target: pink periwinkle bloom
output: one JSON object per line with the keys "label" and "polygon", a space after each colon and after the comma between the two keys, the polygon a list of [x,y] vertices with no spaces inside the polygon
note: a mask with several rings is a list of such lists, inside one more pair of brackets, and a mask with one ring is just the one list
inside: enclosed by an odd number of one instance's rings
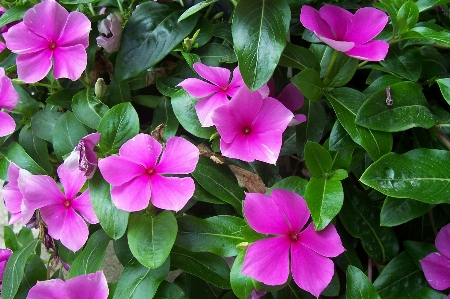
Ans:
{"label": "pink periwinkle bloom", "polygon": [[[0,67],[0,109],[6,109],[12,111],[19,101],[19,96],[14,88],[10,79],[5,74],[4,69]],[[14,119],[10,115],[5,112],[0,110],[0,137],[6,136],[14,132],[16,125]]]}
{"label": "pink periwinkle bloom", "polygon": [[60,240],[63,245],[74,252],[78,250],[86,243],[89,234],[87,225],[83,218],[88,222],[92,224],[100,222],[95,214],[90,200],[89,189],[86,189],[81,195],[76,196],[86,181],[84,173],[78,170],[70,171],[62,163],[57,170],[60,181],[64,189],[64,194],[60,189],[56,182],[50,177],[46,175],[28,175],[20,173],[19,178],[19,185],[23,185],[21,189],[24,197],[25,206],[29,209],[35,210],[40,208],[40,216],[47,226],[49,235],[56,240]]}
{"label": "pink periwinkle bloom", "polygon": [[265,295],[267,293],[264,291],[258,291],[255,289],[254,289],[247,298],[248,299],[258,299]]}
{"label": "pink periwinkle bloom", "polygon": [[85,299],[108,299],[109,291],[105,276],[102,271],[97,271],[97,272],[74,277],[64,282],[62,279],[54,279],[42,281],[38,281],[30,290],[26,298],[29,299]]}
{"label": "pink periwinkle bloom", "polygon": [[389,46],[387,42],[380,40],[373,40],[383,29],[388,21],[388,17],[383,11],[370,7],[359,8],[354,14],[338,6],[328,5],[322,6],[318,11],[312,7],[304,4],[301,9],[300,20],[304,27],[314,32],[318,39],[325,43],[336,50],[358,59],[374,61],[381,61],[386,57]]}
{"label": "pink periwinkle bloom", "polygon": [[[437,235],[435,242],[435,245],[438,251],[439,252],[434,252],[428,255],[420,261],[425,276],[427,280],[431,287],[437,290],[444,290],[450,287],[450,224],[448,224],[442,228]],[[446,298],[450,299],[450,295]]]}
{"label": "pink periwinkle bloom", "polygon": [[[294,112],[303,106],[304,100],[304,96],[296,86],[292,83],[287,84],[283,90],[282,90],[278,96],[274,96],[275,82],[272,77],[267,84],[270,91],[269,96],[276,98],[279,101],[287,108],[291,111]],[[295,114],[290,122],[288,126],[294,126],[299,124],[305,122],[307,118],[304,114]]]}
{"label": "pink periwinkle bloom", "polygon": [[22,220],[23,223],[26,224],[30,221],[34,214],[35,210],[29,209],[25,206],[23,199],[23,195],[21,190],[21,186],[19,186],[19,179],[20,171],[24,175],[32,175],[27,170],[21,169],[15,164],[11,162],[8,167],[7,175],[8,183],[3,187],[2,192],[2,196],[5,202],[6,209],[11,213],[11,217],[9,223],[10,225]]}
{"label": "pink periwinkle bloom", "polygon": [[69,12],[54,0],[45,0],[28,10],[24,15],[22,22],[11,27],[7,32],[3,34],[8,48],[14,53],[18,54],[17,61],[16,59],[18,78],[27,83],[34,83],[44,78],[50,70],[53,62],[53,76],[56,78],[68,78],[74,81],[78,79],[87,66],[87,54],[85,49],[88,45],[91,24],[88,18],[83,14],[79,12]]}
{"label": "pink periwinkle bloom", "polygon": [[13,252],[9,249],[0,249],[0,292],[2,289],[2,281],[6,265],[12,253]]}
{"label": "pink periwinkle bloom", "polygon": [[282,134],[293,117],[293,113],[277,100],[270,97],[263,98],[258,91],[253,92],[244,86],[238,90],[236,94],[225,104],[216,109],[213,114],[212,119],[221,137],[220,146],[223,155],[230,158],[236,158],[247,162],[251,162],[257,160],[273,164],[277,161],[282,145]]}
{"label": "pink periwinkle bloom", "polygon": [[328,257],[336,257],[344,251],[340,238],[334,226],[330,224],[321,231],[316,231],[312,222],[304,228],[310,216],[305,200],[295,192],[278,189],[274,189],[270,196],[258,193],[247,193],[244,203],[244,213],[248,223],[257,233],[275,235],[275,236],[256,241],[249,246],[244,258],[242,273],[268,285],[282,285],[288,280],[290,267],[295,282],[300,288],[318,297],[330,282],[334,273],[334,262]]}
{"label": "pink periwinkle bloom", "polygon": [[71,153],[64,161],[65,166],[69,171],[73,171],[77,169],[83,172],[87,179],[89,179],[93,176],[98,163],[98,157],[94,149],[94,148],[98,143],[101,137],[101,133],[92,133],[82,138],[79,142],[75,148]]}
{"label": "pink periwinkle bloom", "polygon": [[111,12],[107,17],[98,23],[98,31],[106,36],[100,36],[96,38],[97,44],[100,47],[104,48],[106,52],[111,53],[115,52],[119,50],[121,38],[122,36],[123,28],[119,19],[117,15]]}
{"label": "pink periwinkle bloom", "polygon": [[119,156],[110,156],[99,161],[99,169],[105,180],[113,186],[111,193],[113,203],[120,209],[131,212],[147,208],[151,199],[152,204],[158,208],[178,211],[182,209],[194,193],[195,187],[193,179],[189,177],[175,177],[170,175],[185,175],[194,171],[199,158],[199,150],[190,142],[180,137],[171,137],[166,142],[164,152],[160,143],[149,134],[138,134],[138,135],[124,143],[119,150]]}

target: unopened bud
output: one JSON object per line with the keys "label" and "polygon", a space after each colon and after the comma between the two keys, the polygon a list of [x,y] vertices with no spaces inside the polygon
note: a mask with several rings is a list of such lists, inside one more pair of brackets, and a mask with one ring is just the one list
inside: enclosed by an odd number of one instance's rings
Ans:
{"label": "unopened bud", "polygon": [[103,97],[105,95],[107,88],[106,84],[105,83],[103,78],[98,78],[95,84],[95,88],[94,89],[96,97],[99,98]]}

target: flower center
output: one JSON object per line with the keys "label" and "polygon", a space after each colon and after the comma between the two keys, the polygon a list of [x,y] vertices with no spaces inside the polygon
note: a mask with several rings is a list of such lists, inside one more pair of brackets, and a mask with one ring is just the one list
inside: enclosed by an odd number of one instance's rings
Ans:
{"label": "flower center", "polygon": [[150,168],[148,169],[147,170],[147,174],[151,175],[155,173],[155,172],[154,168]]}
{"label": "flower center", "polygon": [[56,43],[55,42],[51,42],[48,47],[50,48],[48,49],[55,49],[56,47]]}
{"label": "flower center", "polygon": [[229,86],[222,86],[221,89],[223,91],[227,91],[228,87]]}
{"label": "flower center", "polygon": [[69,200],[65,200],[67,201],[64,201],[64,206],[67,208],[71,207],[69,206],[71,205]]}
{"label": "flower center", "polygon": [[244,127],[243,132],[245,135],[249,135],[251,133],[251,129],[248,127]]}
{"label": "flower center", "polygon": [[292,242],[296,242],[300,239],[300,235],[299,232],[291,232],[290,237],[290,238]]}

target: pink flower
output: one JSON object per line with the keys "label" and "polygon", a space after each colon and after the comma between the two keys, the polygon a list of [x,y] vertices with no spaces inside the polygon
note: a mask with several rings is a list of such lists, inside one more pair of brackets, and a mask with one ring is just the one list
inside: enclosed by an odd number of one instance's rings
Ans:
{"label": "pink flower", "polygon": [[73,171],[77,169],[83,172],[87,179],[89,179],[93,176],[98,163],[98,157],[94,149],[94,148],[98,143],[101,137],[101,133],[92,133],[82,138],[79,142],[75,148],[71,153],[64,161],[65,166],[69,171]]}
{"label": "pink flower", "polygon": [[81,216],[87,221],[92,224],[100,222],[94,212],[90,198],[88,188],[81,195],[76,196],[86,181],[84,173],[80,171],[69,171],[63,163],[56,169],[61,183],[64,188],[64,194],[60,189],[54,180],[50,177],[46,175],[28,175],[20,173],[19,183],[24,197],[25,206],[29,209],[40,209],[40,216],[47,226],[49,235],[56,240],[60,240],[62,244],[74,252],[80,249],[86,242],[89,234],[87,225]]}
{"label": "pink flower", "polygon": [[[420,261],[422,267],[426,278],[431,287],[437,290],[444,290],[450,287],[450,224],[448,224],[442,228],[437,235],[435,242],[436,247],[439,252],[435,252],[428,255]],[[450,298],[450,294],[449,296],[446,298]]]}
{"label": "pink flower", "polygon": [[257,193],[247,193],[244,203],[244,214],[250,226],[260,234],[272,234],[276,236],[256,241],[249,246],[244,258],[242,273],[268,285],[281,285],[287,281],[289,274],[289,258],[291,262],[292,275],[295,282],[299,287],[317,297],[331,281],[334,271],[334,265],[330,257],[336,257],[344,251],[340,238],[334,226],[330,223],[324,230],[315,231],[312,222],[302,231],[310,216],[306,203],[302,197],[291,191],[274,189],[270,196]]}
{"label": "pink flower", "polygon": [[77,80],[85,69],[87,64],[87,56],[85,48],[88,46],[89,34],[91,27],[89,19],[83,14],[79,12],[69,12],[54,0],[45,0],[27,11],[24,16],[22,22],[10,28],[4,35],[7,47],[14,53],[19,54],[17,58],[17,69],[18,77],[23,81],[27,83],[34,83],[44,78],[50,70],[53,62],[53,74],[55,78],[68,78],[74,81]]}
{"label": "pink flower", "polygon": [[[270,92],[269,96],[271,96],[275,98],[291,111],[294,112],[303,106],[304,100],[304,96],[296,86],[292,83],[287,84],[278,96],[275,97],[273,90],[275,89],[275,82],[272,77],[267,84],[269,88]],[[303,114],[295,114],[288,126],[293,126],[297,125],[306,121],[306,116]]]}
{"label": "pink flower", "polygon": [[97,272],[79,276],[70,279],[64,282],[60,279],[54,279],[43,281],[38,281],[30,290],[26,298],[29,299],[40,299],[44,298],[53,299],[108,299],[109,291],[106,279],[102,271],[97,271]]}
{"label": "pink flower", "polygon": [[375,8],[368,7],[360,8],[353,14],[346,10],[338,6],[328,5],[322,6],[319,11],[310,6],[304,5],[301,7],[300,20],[304,27],[314,32],[317,37],[323,42],[338,51],[343,52],[349,56],[359,59],[374,61],[378,61],[382,60],[386,57],[389,46],[387,42],[379,40],[370,41],[381,32],[387,23],[388,19],[387,15],[383,12]]}
{"label": "pink flower", "polygon": [[199,158],[199,150],[191,143],[180,137],[172,137],[167,140],[164,151],[161,156],[162,148],[159,142],[149,135],[145,134],[138,135],[124,143],[119,150],[119,156],[110,156],[99,161],[99,169],[105,180],[114,186],[111,191],[112,200],[117,208],[130,212],[137,211],[147,208],[151,199],[153,205],[158,208],[177,211],[181,210],[193,194],[195,187],[193,180],[189,177],[180,178],[162,175],[181,174],[188,174],[194,171]]}
{"label": "pink flower", "polygon": [[234,95],[228,103],[216,109],[213,114],[212,119],[221,137],[220,146],[223,155],[230,158],[236,158],[248,162],[258,160],[269,163],[275,164],[279,155],[282,143],[282,134],[293,117],[292,112],[287,109],[278,100],[268,97],[264,99],[258,91],[253,92],[244,86]]}
{"label": "pink flower", "polygon": [[6,265],[12,253],[13,252],[9,249],[0,249],[0,292],[2,289],[2,281]]}
{"label": "pink flower", "polygon": [[97,44],[99,47],[103,47],[106,51],[106,52],[111,53],[115,52],[119,50],[123,29],[119,19],[115,13],[111,13],[104,19],[98,23],[98,31],[106,36],[100,36],[96,38]]}
{"label": "pink flower", "polygon": [[[0,67],[0,109],[4,108],[5,109],[12,111],[19,101],[19,96],[13,86],[11,81],[5,74],[4,69]],[[0,137],[6,136],[14,132],[16,124],[12,117],[8,114],[0,110]]]}

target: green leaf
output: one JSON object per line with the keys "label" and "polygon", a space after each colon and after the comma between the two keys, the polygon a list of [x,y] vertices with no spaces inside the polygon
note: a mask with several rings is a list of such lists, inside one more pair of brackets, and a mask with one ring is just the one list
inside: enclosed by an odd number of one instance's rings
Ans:
{"label": "green leaf", "polygon": [[305,157],[305,162],[308,169],[311,174],[315,177],[323,177],[331,171],[332,166],[333,162],[330,154],[324,147],[319,144],[314,142],[308,141],[306,144],[304,153]]}
{"label": "green leaf", "polygon": [[189,8],[179,17],[178,22],[180,22],[185,19],[205,8],[213,4],[219,0],[205,0],[201,2],[200,2]]}
{"label": "green leaf", "polygon": [[380,219],[380,224],[383,226],[396,226],[407,222],[413,219],[423,215],[432,209],[434,205],[432,205],[415,200],[406,198],[394,198],[388,196],[384,202],[381,210]]}
{"label": "green leaf", "polygon": [[84,89],[76,94],[73,98],[72,107],[74,113],[77,118],[86,125],[92,129],[96,130],[102,118],[109,109],[109,108],[98,99],[97,98],[94,93],[94,89]]}
{"label": "green leaf", "polygon": [[190,17],[180,22],[177,21],[182,14],[184,10],[174,10],[174,6],[167,4],[151,2],[141,3],[136,9],[127,23],[124,29],[120,48],[117,55],[115,75],[119,81],[132,77],[138,74],[142,71],[153,66],[169,54],[194,28],[198,19],[198,15]]}
{"label": "green leaf", "polygon": [[115,74],[111,79],[110,88],[110,94],[109,103],[108,101],[109,106],[113,106],[117,104],[126,103],[131,101],[131,90],[128,81],[118,81]]}
{"label": "green leaf", "polygon": [[410,296],[418,291],[422,288],[428,285],[421,269],[417,267],[408,252],[404,251],[390,261],[377,278],[373,284],[381,297],[384,298],[410,298]]}
{"label": "green leaf", "polygon": [[3,228],[3,232],[5,247],[11,249],[12,251],[16,251],[17,250],[21,247],[13,230],[10,226],[4,226]]}
{"label": "green leaf", "polygon": [[416,149],[403,154],[389,153],[368,167],[360,179],[360,181],[384,194],[394,197],[415,199],[429,204],[447,203],[450,195],[450,152],[444,150],[428,149]]}
{"label": "green leaf", "polygon": [[414,294],[409,296],[408,299],[446,299],[447,297],[447,295],[432,289],[428,287],[424,287],[426,288],[423,288],[418,292]]}
{"label": "green leaf", "polygon": [[198,277],[222,289],[231,289],[230,280],[230,269],[226,262],[223,258],[208,252],[198,253],[191,252],[177,246],[174,246],[171,253],[171,266],[181,269]]}
{"label": "green leaf", "polygon": [[238,59],[240,72],[246,85],[254,91],[265,85],[272,75],[277,65],[281,55],[286,45],[286,36],[289,26],[291,12],[286,0],[266,0],[262,1],[244,0],[240,0],[235,9],[233,18],[232,29],[234,48]]}
{"label": "green leaf", "polygon": [[397,47],[393,47],[391,46],[387,55],[384,60],[380,61],[380,63],[384,68],[411,81],[416,81],[419,79],[422,69],[422,63],[420,54],[418,50],[414,47],[409,47],[401,50]]}
{"label": "green leaf", "polygon": [[320,70],[320,66],[319,62],[312,52],[307,49],[297,45],[287,42],[286,46],[280,58],[279,64],[280,66],[297,68],[303,70],[309,68],[318,71]]}
{"label": "green leaf", "polygon": [[24,13],[31,7],[27,5],[18,5],[16,6],[12,6],[11,8],[7,9],[5,13],[1,16],[0,21],[0,27],[2,27],[12,22],[22,20]]}
{"label": "green leaf", "polygon": [[418,7],[420,12],[434,7],[446,4],[450,2],[449,0],[419,0],[415,3]]}
{"label": "green leaf", "polygon": [[169,137],[175,136],[179,126],[179,123],[174,113],[172,108],[172,104],[169,98],[164,97],[162,101],[161,100],[158,106],[154,111],[151,129],[155,129],[159,125],[164,123],[164,128],[163,137],[166,141]]}
{"label": "green leaf", "polygon": [[50,105],[51,105],[68,109],[72,109],[72,100],[73,96],[77,93],[78,89],[63,89],[63,90],[53,93],[46,99],[46,103]]}
{"label": "green leaf", "polygon": [[113,299],[131,299],[152,298],[157,293],[158,287],[164,280],[169,272],[170,266],[170,259],[166,259],[161,265],[155,269],[150,269],[140,264],[136,259],[132,259],[125,267],[121,274],[114,293]]}
{"label": "green leaf", "polygon": [[118,209],[113,203],[111,199],[111,185],[105,181],[99,171],[97,170],[94,175],[89,181],[89,187],[90,197],[95,213],[98,218],[103,229],[110,238],[116,240],[122,237],[126,230],[128,222],[129,212]]}
{"label": "green leaf", "polygon": [[50,165],[48,150],[48,145],[46,141],[36,136],[33,129],[25,127],[23,127],[19,134],[19,143],[30,156],[36,162],[45,170],[47,174],[52,174],[53,168],[51,164]]}
{"label": "green leaf", "polygon": [[253,278],[242,274],[242,268],[245,254],[245,250],[241,250],[234,261],[231,269],[230,276],[230,281],[232,289],[235,295],[240,299],[247,299],[252,291],[254,291]]}
{"label": "green leaf", "polygon": [[35,251],[36,246],[39,242],[39,239],[33,239],[28,243],[21,248],[15,251],[10,257],[6,265],[5,271],[3,276],[2,287],[2,299],[13,299],[15,296],[18,290],[23,277],[26,264],[28,259]]}
{"label": "green leaf", "polygon": [[100,122],[98,128],[98,132],[102,134],[102,137],[98,145],[103,153],[106,155],[110,155],[118,152],[118,149],[127,141],[139,133],[139,119],[136,111],[130,103],[123,103],[115,106],[106,113]]}
{"label": "green leaf", "polygon": [[366,96],[369,96],[374,93],[381,90],[386,90],[386,87],[391,86],[397,83],[404,82],[404,80],[396,76],[390,75],[384,75],[380,77],[379,77],[371,83],[370,82],[370,86],[366,88],[363,92]]}
{"label": "green leaf", "polygon": [[185,90],[180,90],[173,94],[171,100],[173,111],[178,120],[185,130],[194,135],[201,138],[208,139],[217,131],[212,127],[202,127],[196,113],[195,106],[200,99],[190,96]]}
{"label": "green leaf", "polygon": [[26,298],[29,291],[38,281],[43,281],[47,279],[47,269],[44,264],[41,258],[36,254],[31,254],[26,263],[24,271],[24,276],[22,280],[18,290],[14,298],[17,299]]}
{"label": "green leaf", "polygon": [[386,101],[387,95],[385,90],[381,90],[371,95],[364,103],[359,110],[356,117],[356,124],[370,129],[388,132],[394,132],[403,131],[415,127],[429,128],[435,125],[432,113],[426,108],[427,103],[426,99],[418,85],[413,82],[401,82],[390,86],[390,94],[393,105],[388,105]]}
{"label": "green leaf", "polygon": [[424,37],[433,39],[437,44],[441,45],[450,46],[450,33],[447,31],[436,31],[430,28],[424,27],[415,27],[410,30],[418,33]]}
{"label": "green leaf", "polygon": [[100,229],[91,235],[87,243],[80,254],[79,254],[71,265],[70,271],[68,277],[71,278],[78,276],[96,272],[96,271],[100,270],[104,258],[106,253],[106,249],[109,243],[110,239],[103,230]]}
{"label": "green leaf", "polygon": [[31,121],[31,126],[36,136],[47,141],[52,142],[55,128],[58,119],[62,116],[61,112],[52,111],[48,110],[41,110],[32,116]]}
{"label": "green leaf", "polygon": [[9,162],[13,162],[20,168],[25,169],[29,171],[33,174],[46,174],[46,171],[33,160],[25,151],[22,146],[15,142],[12,142],[7,149],[5,155]]}
{"label": "green leaf", "polygon": [[211,252],[218,255],[227,257],[237,255],[240,250],[235,246],[244,241],[240,233],[240,228],[245,225],[245,221],[241,218],[227,215],[216,216],[205,219],[197,218],[193,216],[187,215],[177,219],[178,223],[178,232],[175,244],[188,250],[195,252]]}
{"label": "green leaf", "polygon": [[439,79],[435,81],[437,82],[439,87],[442,94],[442,95],[449,105],[450,105],[450,78],[442,78],[444,79]]}
{"label": "green leaf", "polygon": [[417,22],[419,18],[419,9],[416,3],[415,3],[411,1],[406,1],[400,8],[397,14],[397,18],[398,20],[403,19],[406,21],[407,28],[409,29],[413,27]]}
{"label": "green leaf", "polygon": [[269,192],[275,188],[293,191],[303,197],[305,196],[306,190],[308,183],[309,182],[297,176],[290,176],[288,177],[283,179],[274,184],[269,190]]}
{"label": "green leaf", "polygon": [[346,170],[342,169],[336,169],[330,174],[328,178],[329,180],[333,180],[340,181],[348,177],[348,172]]}
{"label": "green leaf", "polygon": [[34,114],[38,112],[39,108],[39,104],[35,99],[31,98],[30,94],[25,90],[18,84],[13,82],[13,86],[19,95],[19,102],[15,108],[16,110],[20,111],[22,115],[26,118],[31,118]]}
{"label": "green leaf", "polygon": [[296,140],[297,154],[300,159],[304,159],[304,149],[307,141],[319,142],[322,139],[324,132],[326,120],[326,114],[324,108],[321,103],[317,102],[305,101],[303,105],[298,112],[306,115],[307,121],[300,124],[296,126]]}
{"label": "green leaf", "polygon": [[420,260],[424,258],[428,255],[432,253],[437,251],[437,250],[434,244],[429,243],[412,241],[408,240],[409,241],[404,241],[403,244],[406,250],[413,259],[416,265],[419,269],[423,269],[421,265]]}
{"label": "green leaf", "polygon": [[390,152],[392,148],[392,134],[385,132],[374,131],[360,126],[355,123],[356,116],[359,109],[365,98],[363,94],[356,90],[344,87],[333,90],[331,93],[326,93],[326,96],[332,105],[341,124],[355,142],[363,147],[369,154],[374,161],[375,161],[385,154]]}
{"label": "green leaf", "polygon": [[153,298],[154,299],[189,299],[183,291],[183,290],[176,285],[167,281],[163,280],[159,286]]}
{"label": "green leaf", "polygon": [[128,231],[128,241],[130,249],[136,259],[142,264],[151,269],[159,268],[167,259],[174,243],[177,233],[177,222],[172,212],[165,210],[156,216],[151,218],[138,214],[134,214],[130,217],[130,221]]}
{"label": "green leaf", "polygon": [[217,164],[207,158],[201,157],[198,162],[196,168],[192,174],[194,178],[204,189],[223,201],[232,205],[241,216],[242,214],[242,202],[245,196],[242,188],[238,184],[235,177],[227,166]]}
{"label": "green leaf", "polygon": [[52,141],[55,153],[61,161],[63,156],[70,153],[77,145],[80,140],[88,134],[88,133],[84,125],[74,116],[72,112],[68,111],[59,118],[56,123]]}
{"label": "green leaf", "polygon": [[177,78],[173,77],[157,77],[156,80],[156,86],[159,92],[163,95],[168,97],[172,97],[179,89],[176,87],[181,81],[182,83],[182,79]]}
{"label": "green leaf", "polygon": [[291,79],[291,81],[303,94],[306,98],[312,101],[318,101],[322,99],[323,93],[323,86],[322,81],[318,72],[313,69],[307,68],[302,71]]}
{"label": "green leaf", "polygon": [[334,124],[330,134],[329,145],[329,150],[332,151],[343,151],[353,149],[358,146],[357,145],[352,139],[350,136],[338,120],[334,123]]}
{"label": "green leaf", "polygon": [[233,49],[228,46],[216,43],[209,43],[195,51],[195,52],[200,58],[202,63],[211,66],[218,66],[223,63],[228,63],[235,62],[236,58]]}
{"label": "green leaf", "polygon": [[366,275],[359,269],[355,267],[350,265],[347,269],[346,274],[347,286],[347,290],[346,294],[347,298],[358,299],[380,299],[380,297],[372,284]]}
{"label": "green leaf", "polygon": [[334,180],[328,180],[324,178],[320,178],[312,177],[307,186],[305,195],[305,199],[311,214],[314,224],[316,230],[323,230],[339,212],[342,206],[344,200],[344,196],[341,182]]}

